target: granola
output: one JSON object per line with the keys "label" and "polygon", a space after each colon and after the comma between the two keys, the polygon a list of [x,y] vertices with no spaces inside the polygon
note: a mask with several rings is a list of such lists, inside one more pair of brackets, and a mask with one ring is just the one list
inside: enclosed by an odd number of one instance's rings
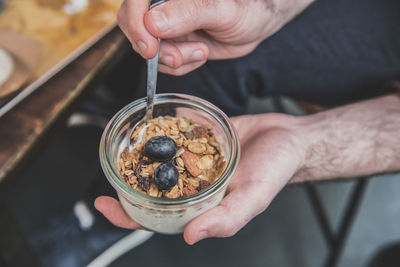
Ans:
{"label": "granola", "polygon": [[[118,169],[121,176],[130,186],[139,191],[155,197],[177,198],[194,194],[214,183],[224,170],[226,164],[223,156],[221,147],[212,131],[212,127],[205,125],[198,125],[193,120],[182,117],[178,119],[167,116],[155,118],[151,120],[146,124],[139,125],[135,130],[131,137],[135,143],[133,151],[129,151],[127,146],[120,155],[118,163]],[[150,158],[148,150],[145,151],[145,145],[156,139],[169,139],[173,140],[176,145],[173,152],[173,157],[166,161],[172,163],[167,166],[161,166],[166,162],[154,160]],[[176,169],[176,179],[171,187],[166,189],[162,190],[159,182],[155,178],[160,169],[169,166],[174,169],[169,174],[173,175]],[[168,138],[160,136],[167,136]]]}

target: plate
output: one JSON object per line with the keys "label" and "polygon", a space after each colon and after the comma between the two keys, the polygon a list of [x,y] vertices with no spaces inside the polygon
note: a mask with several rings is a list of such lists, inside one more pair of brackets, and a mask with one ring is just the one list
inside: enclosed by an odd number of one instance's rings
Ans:
{"label": "plate", "polygon": [[14,64],[13,71],[5,82],[0,85],[0,98],[1,98],[13,93],[22,87],[32,75],[37,66],[39,65],[43,50],[43,46],[38,42],[23,35],[5,30],[0,30],[0,48],[8,54],[10,58],[12,58]]}
{"label": "plate", "polygon": [[8,80],[12,73],[14,68],[14,62],[12,58],[9,53],[5,50],[1,48],[0,49],[0,87]]}

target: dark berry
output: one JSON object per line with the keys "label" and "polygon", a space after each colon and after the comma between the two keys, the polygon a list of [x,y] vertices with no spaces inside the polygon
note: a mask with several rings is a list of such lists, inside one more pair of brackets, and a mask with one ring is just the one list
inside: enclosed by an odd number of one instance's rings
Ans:
{"label": "dark berry", "polygon": [[154,173],[154,181],[159,190],[164,190],[169,189],[176,185],[179,177],[179,175],[178,171],[174,165],[170,162],[167,162],[160,164],[156,169]]}
{"label": "dark berry", "polygon": [[150,180],[147,178],[139,176],[138,178],[137,176],[138,185],[141,189],[147,192],[149,190],[150,186]]}
{"label": "dark berry", "polygon": [[169,137],[165,136],[155,136],[150,139],[145,143],[144,150],[144,155],[153,160],[160,161],[164,161],[172,159],[176,153],[178,149],[178,148],[174,140]]}

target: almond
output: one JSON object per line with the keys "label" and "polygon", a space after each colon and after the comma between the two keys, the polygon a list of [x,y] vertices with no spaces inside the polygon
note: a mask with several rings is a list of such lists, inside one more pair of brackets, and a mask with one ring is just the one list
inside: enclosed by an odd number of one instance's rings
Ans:
{"label": "almond", "polygon": [[195,177],[199,176],[202,172],[197,165],[197,164],[199,161],[199,157],[195,154],[188,151],[185,151],[181,156],[184,163],[185,168],[187,169],[189,173]]}

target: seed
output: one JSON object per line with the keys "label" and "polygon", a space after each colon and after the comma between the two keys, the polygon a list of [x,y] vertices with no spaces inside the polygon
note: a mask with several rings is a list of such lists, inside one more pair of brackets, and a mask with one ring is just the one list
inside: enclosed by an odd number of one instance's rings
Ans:
{"label": "seed", "polygon": [[201,157],[198,163],[197,164],[199,168],[203,170],[207,170],[211,168],[213,163],[213,156],[209,155],[204,155],[206,156]]}
{"label": "seed", "polygon": [[200,154],[204,152],[205,152],[206,148],[207,147],[203,144],[194,142],[191,142],[188,146],[189,151],[194,152],[192,153]]}

